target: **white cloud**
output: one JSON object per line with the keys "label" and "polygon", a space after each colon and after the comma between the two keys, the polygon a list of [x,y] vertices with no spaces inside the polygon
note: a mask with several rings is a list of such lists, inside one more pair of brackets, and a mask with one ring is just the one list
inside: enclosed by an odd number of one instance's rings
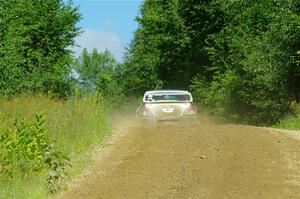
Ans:
{"label": "white cloud", "polygon": [[108,26],[111,26],[112,25],[112,21],[109,19],[108,19],[104,21],[104,24]]}
{"label": "white cloud", "polygon": [[98,30],[86,29],[80,36],[75,39],[75,43],[81,47],[76,47],[72,48],[75,57],[79,57],[83,49],[84,48],[88,48],[86,49],[90,52],[95,48],[99,51],[103,51],[107,49],[115,56],[118,61],[121,61],[122,59],[125,48],[121,41],[117,36],[112,33],[101,30]]}

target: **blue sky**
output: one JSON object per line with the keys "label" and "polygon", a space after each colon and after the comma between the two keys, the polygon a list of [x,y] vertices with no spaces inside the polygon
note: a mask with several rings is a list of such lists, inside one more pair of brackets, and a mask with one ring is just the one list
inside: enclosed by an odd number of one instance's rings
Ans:
{"label": "blue sky", "polygon": [[134,32],[137,28],[138,24],[135,22],[135,18],[139,13],[139,8],[143,1],[144,0],[73,0],[75,6],[79,6],[80,13],[82,14],[82,19],[77,26],[81,27],[84,32],[81,36],[75,39],[76,43],[82,47],[73,49],[75,56],[79,56],[80,53],[85,46],[90,52],[93,48],[97,48],[100,52],[107,48],[114,54],[117,60],[121,61],[125,47],[128,45],[133,38]]}

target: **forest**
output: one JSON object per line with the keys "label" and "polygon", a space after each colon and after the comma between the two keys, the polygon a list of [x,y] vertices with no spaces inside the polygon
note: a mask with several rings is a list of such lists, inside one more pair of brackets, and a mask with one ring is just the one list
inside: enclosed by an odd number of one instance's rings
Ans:
{"label": "forest", "polygon": [[[123,62],[119,64],[109,51],[101,52],[84,50],[79,58],[73,58],[68,47],[74,45],[74,38],[79,35],[81,30],[75,26],[81,17],[78,8],[73,8],[71,0],[67,5],[59,0],[27,1],[23,0],[13,1],[1,1],[0,52],[0,95],[5,96],[12,96],[28,93],[40,93],[66,99],[71,97],[78,91],[91,95],[96,91],[113,97],[113,103],[119,104],[125,97],[141,95],[145,90],[159,88],[188,89],[192,91],[200,106],[217,117],[225,117],[230,121],[268,125],[273,124],[293,111],[293,105],[300,100],[300,69],[299,65],[300,55],[300,3],[296,0],[261,0],[257,1],[243,0],[236,1],[230,0],[223,1],[219,0],[192,1],[186,0],[146,0],[141,7],[140,15],[135,18],[139,24],[133,40],[125,53]],[[74,71],[79,74],[79,79],[73,76]]]}
{"label": "forest", "polygon": [[141,9],[141,14],[137,19],[140,25],[135,34],[135,38],[130,47],[125,60],[123,74],[126,78],[124,84],[124,90],[131,93],[140,92],[153,87],[190,89],[201,106],[216,116],[225,117],[232,121],[245,123],[270,125],[289,114],[294,103],[300,100],[300,70],[299,66],[300,54],[300,20],[299,16],[300,6],[299,1],[288,0],[284,1],[272,0],[261,0],[257,1],[243,0],[236,1],[230,0],[195,1],[181,0],[159,1],[145,1]]}

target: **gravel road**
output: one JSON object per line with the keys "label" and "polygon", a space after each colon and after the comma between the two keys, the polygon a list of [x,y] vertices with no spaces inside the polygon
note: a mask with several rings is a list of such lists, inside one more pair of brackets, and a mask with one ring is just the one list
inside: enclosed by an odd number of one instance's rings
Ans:
{"label": "gravel road", "polygon": [[69,190],[61,194],[58,198],[63,199],[157,199],[236,199],[277,199],[300,198],[300,140],[288,134],[270,129],[235,125],[218,125],[205,120],[194,123],[183,123],[175,122],[159,123],[152,125],[144,125],[136,123],[132,125],[123,125],[119,132],[105,148],[95,166],[70,185]]}

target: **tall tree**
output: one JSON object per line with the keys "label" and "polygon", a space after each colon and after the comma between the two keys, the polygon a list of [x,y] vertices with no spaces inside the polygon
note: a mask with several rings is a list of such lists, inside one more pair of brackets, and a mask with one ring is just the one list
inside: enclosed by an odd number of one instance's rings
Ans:
{"label": "tall tree", "polygon": [[27,91],[36,92],[53,92],[65,97],[70,90],[69,80],[70,74],[71,52],[68,48],[74,44],[74,37],[80,34],[80,30],[75,26],[80,18],[77,8],[74,8],[71,1],[66,2],[62,0],[9,0],[0,2],[0,77],[0,94],[14,94]]}
{"label": "tall tree", "polygon": [[213,77],[213,81],[205,82],[200,75],[194,85],[198,85],[199,94],[204,105],[211,107],[213,112],[223,115],[226,115],[233,120],[241,120],[256,124],[259,123],[269,124],[275,122],[286,114],[289,110],[289,102],[295,99],[300,78],[299,73],[299,66],[292,59],[299,48],[300,34],[299,22],[300,20],[299,16],[295,11],[296,1],[291,0],[286,2],[269,0],[254,1],[220,1],[221,7],[226,17],[226,26],[217,34],[211,35],[207,41],[209,45],[206,48],[212,62]]}
{"label": "tall tree", "polygon": [[242,0],[201,0],[197,1],[183,0],[154,1],[145,0],[141,8],[141,14],[137,19],[139,26],[132,44],[129,49],[127,58],[123,68],[125,76],[125,88],[133,92],[139,92],[162,85],[165,88],[187,88],[193,78],[191,87],[197,99],[205,106],[210,108],[214,114],[226,116],[235,121],[246,121],[252,123],[272,124],[289,112],[289,103],[294,100],[299,100],[300,77],[299,58],[300,34],[299,1],[295,0],[280,1],[276,0],[260,0],[256,1]]}
{"label": "tall tree", "polygon": [[214,3],[211,1],[203,1],[173,0],[165,1],[161,0],[153,1],[145,1],[141,9],[141,15],[136,19],[140,25],[135,35],[135,39],[130,47],[130,55],[125,64],[129,71],[139,71],[136,75],[131,75],[131,79],[138,80],[134,83],[143,89],[142,90],[162,86],[165,88],[187,88],[190,83],[192,78],[198,73],[205,73],[210,65],[210,61],[207,53],[205,50],[206,40],[209,35],[217,32],[223,27],[223,14],[218,3]]}
{"label": "tall tree", "polygon": [[74,66],[75,71],[78,73],[79,77],[80,88],[89,95],[93,95],[95,91],[100,92],[103,96],[108,97],[109,95],[109,102],[114,103],[118,103],[123,96],[122,92],[122,88],[119,84],[118,79],[118,64],[116,60],[112,54],[107,50],[103,52],[99,52],[95,48],[90,54],[85,47],[81,55],[78,59],[75,59]]}

